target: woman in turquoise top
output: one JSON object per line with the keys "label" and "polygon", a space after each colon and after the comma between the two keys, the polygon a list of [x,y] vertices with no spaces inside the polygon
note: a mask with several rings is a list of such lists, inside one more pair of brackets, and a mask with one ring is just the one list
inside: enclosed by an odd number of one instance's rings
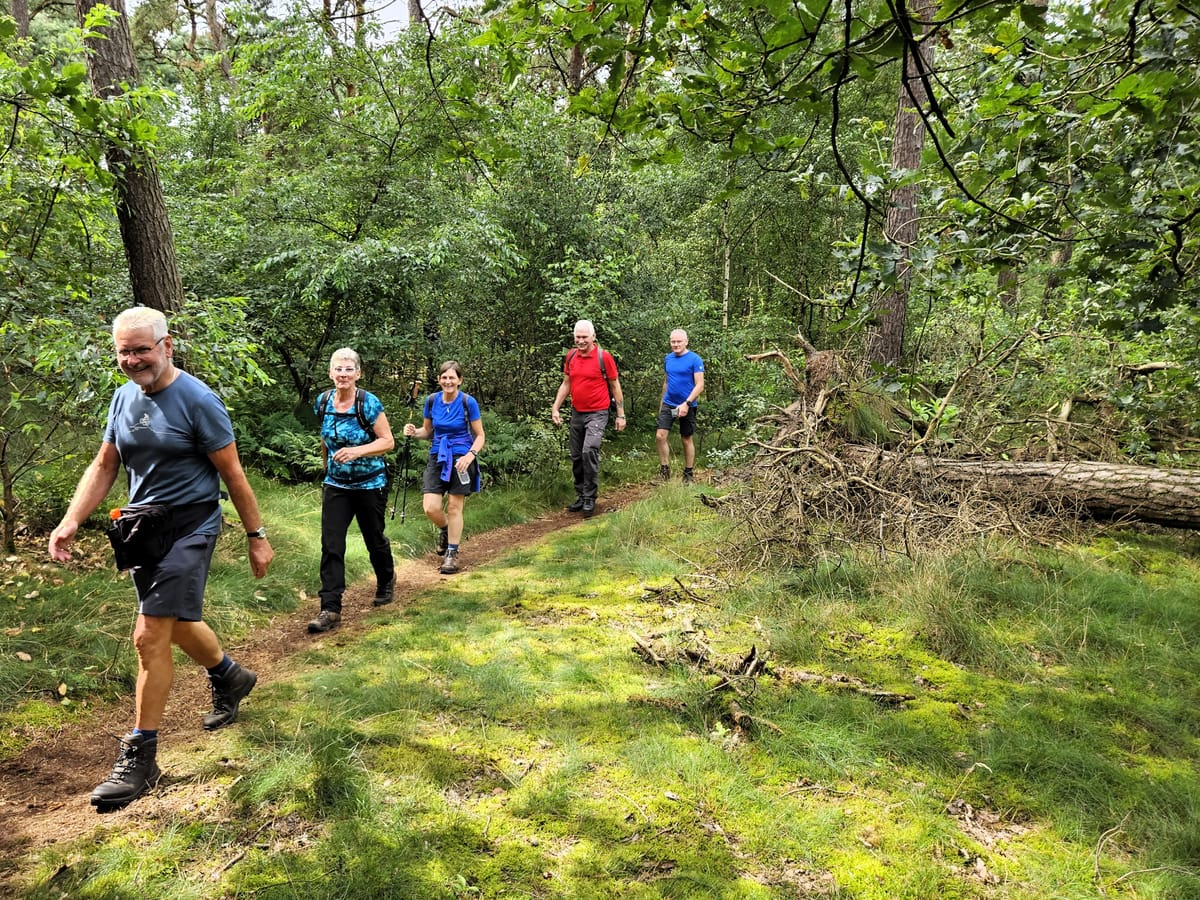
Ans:
{"label": "woman in turquoise top", "polygon": [[340,622],[345,579],[346,537],[351,520],[357,519],[376,578],[375,606],[390,603],[394,595],[394,560],[385,530],[385,513],[388,490],[387,465],[383,456],[394,447],[394,438],[381,402],[376,396],[356,387],[361,374],[360,356],[351,348],[342,348],[332,353],[329,374],[335,388],[320,395],[313,408],[320,421],[325,473],[322,489],[322,534],[320,608],[318,616],[307,624],[309,633],[326,632]]}
{"label": "woman in turquoise top", "polygon": [[458,361],[448,360],[440,366],[438,376],[441,391],[430,395],[425,401],[423,422],[420,428],[406,423],[404,430],[405,436],[433,440],[430,455],[422,480],[424,513],[439,530],[438,553],[444,555],[439,570],[444,575],[459,571],[459,548],[463,527],[463,512],[466,496],[481,489],[477,457],[486,441],[478,404],[475,399],[460,391],[462,371]]}

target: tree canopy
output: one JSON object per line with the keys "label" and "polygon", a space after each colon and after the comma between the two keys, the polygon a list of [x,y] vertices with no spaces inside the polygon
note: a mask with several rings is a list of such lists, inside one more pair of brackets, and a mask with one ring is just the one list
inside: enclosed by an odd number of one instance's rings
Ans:
{"label": "tree canopy", "polygon": [[[635,409],[656,403],[667,332],[682,325],[711,360],[708,408],[713,427],[743,429],[791,391],[786,375],[744,357],[806,341],[868,361],[870,335],[903,287],[898,348],[869,378],[912,410],[935,410],[958,374],[1015,340],[953,423],[966,445],[998,454],[1044,440],[1046,413],[1071,400],[1093,409],[1105,435],[1076,449],[1141,461],[1184,461],[1195,446],[1197,350],[1197,39],[1189,7],[1119,0],[1099,6],[951,3],[932,8],[881,3],[562,4],[524,1],[432,10],[398,29],[353,6],[211,4],[203,13],[164,2],[140,5],[130,28],[141,81],[110,95],[88,90],[88,34],[50,7],[34,7],[28,22],[0,19],[0,106],[7,124],[0,166],[7,215],[0,228],[10,408],[31,409],[18,374],[35,372],[24,346],[46,336],[51,317],[98,347],[109,319],[132,299],[114,195],[115,146],[156,165],[175,240],[185,310],[221,310],[194,339],[198,366],[243,352],[218,378],[231,403],[298,434],[333,347],[351,344],[364,355],[369,381],[392,403],[446,357],[463,361],[473,392],[509,421],[541,422],[575,318],[596,320],[602,344],[618,355]],[[57,367],[36,373],[49,398],[68,395],[99,416],[101,397],[71,390],[80,376],[56,342]],[[887,227],[901,196],[912,197],[908,231]],[[917,157],[898,155],[899,140],[920,131]],[[264,462],[287,453],[247,435]],[[26,427],[14,412],[6,433]]]}

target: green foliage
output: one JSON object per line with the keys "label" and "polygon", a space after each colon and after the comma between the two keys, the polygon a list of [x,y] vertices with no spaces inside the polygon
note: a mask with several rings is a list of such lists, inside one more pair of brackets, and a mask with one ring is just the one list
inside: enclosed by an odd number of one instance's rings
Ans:
{"label": "green foliage", "polygon": [[323,475],[324,467],[317,430],[312,425],[300,422],[290,410],[271,413],[262,418],[235,421],[239,451],[246,461],[252,461],[255,467],[271,477],[290,482],[313,482]]}
{"label": "green foliage", "polygon": [[93,346],[80,342],[80,319],[34,315],[10,302],[11,316],[0,327],[0,475],[4,496],[14,501],[2,505],[4,549],[11,554],[15,548],[15,534],[19,525],[44,524],[62,514],[74,485],[63,477],[62,466],[71,463],[80,450],[80,432],[90,434],[97,425],[99,413],[118,375],[108,358]]}
{"label": "green foliage", "polygon": [[560,432],[556,432],[548,422],[527,419],[511,422],[485,412],[483,416],[487,444],[481,463],[488,483],[500,483],[522,476],[531,476],[537,479],[545,479],[549,473],[557,472],[566,456]]}

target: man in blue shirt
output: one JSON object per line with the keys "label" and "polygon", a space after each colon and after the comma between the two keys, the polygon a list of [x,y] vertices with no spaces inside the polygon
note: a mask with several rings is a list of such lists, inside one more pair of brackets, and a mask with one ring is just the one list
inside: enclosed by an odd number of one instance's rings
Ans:
{"label": "man in blue shirt", "polygon": [[696,400],[704,389],[704,364],[699,356],[688,349],[688,336],[682,328],[671,332],[669,339],[671,352],[665,356],[663,394],[657,419],[656,439],[662,480],[667,481],[670,477],[670,450],[668,440],[672,424],[678,420],[684,458],[683,483],[692,483],[695,454],[693,435],[695,430]]}
{"label": "man in blue shirt", "polygon": [[121,739],[122,751],[110,776],[92,792],[91,803],[103,811],[125,805],[155,785],[161,774],[156,762],[158,732],[173,681],[173,644],[208,671],[214,710],[202,718],[206,731],[222,727],[236,720],[240,703],[256,684],[255,673],[238,665],[223,651],[216,635],[202,619],[203,595],[212,556],[222,524],[219,489],[222,481],[246,531],[247,554],[254,577],[264,577],[275,553],[268,542],[256,498],[240,462],[229,415],[222,401],[205,383],[174,366],[174,345],[163,313],[146,307],[134,307],[119,314],[112,325],[116,362],[128,381],[114,392],[100,449],[80,480],[65,516],[49,537],[49,555],[60,562],[70,559],[68,548],[81,524],[109,493],[123,467],[129,476],[129,507],[164,507],[170,514],[166,555],[137,562],[131,572],[139,603],[133,642],[138,658],[134,728]]}

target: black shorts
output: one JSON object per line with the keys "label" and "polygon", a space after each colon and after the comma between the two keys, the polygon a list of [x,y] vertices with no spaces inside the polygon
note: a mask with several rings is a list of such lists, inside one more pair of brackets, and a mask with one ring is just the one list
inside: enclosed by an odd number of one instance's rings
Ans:
{"label": "black shorts", "polygon": [[[466,495],[476,492],[476,486],[479,481],[479,470],[477,462],[474,458],[469,465],[469,478],[468,483],[464,484],[459,479],[457,470],[452,467],[450,481],[441,480],[442,465],[435,456],[430,456],[422,477],[422,493]],[[466,453],[452,457],[455,463]]]}
{"label": "black shorts", "polygon": [[690,437],[694,434],[696,418],[696,404],[689,404],[688,414],[681,418],[675,415],[676,406],[669,406],[661,403],[657,419],[657,428],[661,430],[670,431],[674,422],[678,420],[681,437]]}
{"label": "black shorts", "polygon": [[177,540],[162,560],[155,566],[135,569],[132,574],[139,601],[139,613],[148,616],[172,617],[185,622],[197,622],[202,620],[204,592],[217,537],[213,535],[191,534]]}

